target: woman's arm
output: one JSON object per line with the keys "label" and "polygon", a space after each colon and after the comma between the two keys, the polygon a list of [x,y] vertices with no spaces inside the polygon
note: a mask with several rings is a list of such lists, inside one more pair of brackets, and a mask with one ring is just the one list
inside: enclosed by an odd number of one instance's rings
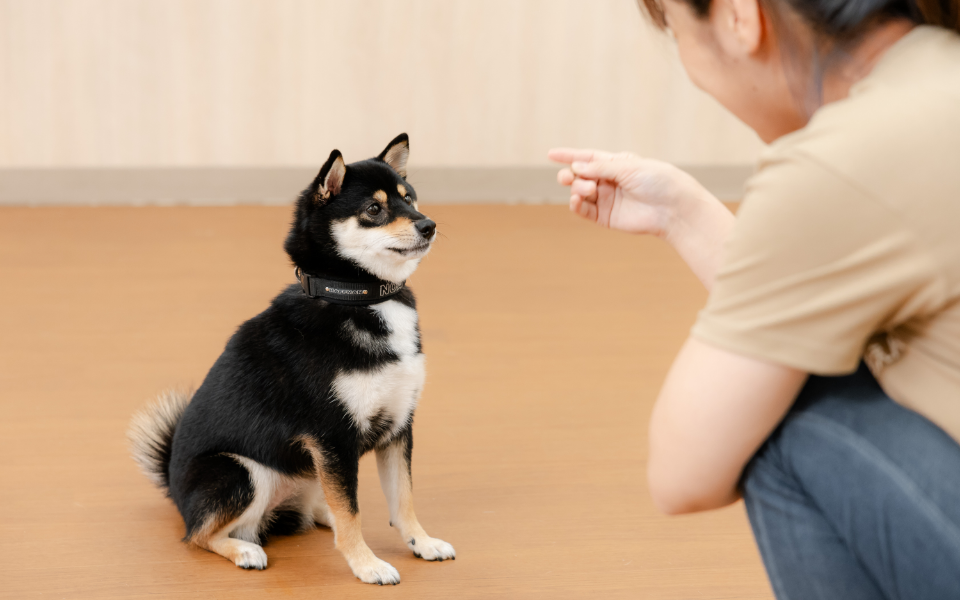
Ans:
{"label": "woman's arm", "polygon": [[[649,485],[655,504],[666,513],[675,514],[717,508],[731,503],[739,497],[737,486],[744,466],[785,415],[808,376],[804,372],[731,353],[691,338],[677,357],[656,402],[650,426]],[[723,244],[734,224],[734,215],[687,173],[663,162],[642,159],[629,154],[612,154],[598,151],[560,148],[550,151],[549,158],[571,166],[558,172],[559,183],[571,186],[570,208],[574,212],[605,227],[659,236],[670,243],[709,290],[720,265]]]}
{"label": "woman's arm", "polygon": [[734,223],[734,215],[690,175],[668,163],[640,158],[628,153],[614,154],[592,150],[558,148],[550,151],[549,159],[571,166],[558,172],[558,182],[571,187],[570,207],[572,211],[603,226],[628,232],[656,235],[670,243],[706,287],[711,288],[718,268],[723,244]]}
{"label": "woman's arm", "polygon": [[787,412],[807,378],[807,373],[722,350],[690,337],[675,360],[655,404],[649,431],[648,483],[657,508],[669,515],[719,508],[739,499],[738,484],[743,468]]}

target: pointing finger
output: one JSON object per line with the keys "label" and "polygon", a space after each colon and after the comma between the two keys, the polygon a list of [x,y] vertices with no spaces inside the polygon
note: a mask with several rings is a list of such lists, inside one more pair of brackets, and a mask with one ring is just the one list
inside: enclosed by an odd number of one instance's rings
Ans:
{"label": "pointing finger", "polygon": [[567,164],[577,161],[588,162],[610,156],[610,154],[599,150],[568,148],[563,147],[551,149],[548,153],[548,158],[552,161]]}
{"label": "pointing finger", "polygon": [[576,161],[571,164],[571,169],[576,176],[583,179],[618,181],[625,175],[636,170],[637,165],[635,157],[614,156],[610,155],[598,160],[588,161]]}
{"label": "pointing finger", "polygon": [[592,153],[588,156],[586,151],[579,149],[562,147],[549,150],[547,155],[548,159],[554,162],[569,164],[577,160],[584,160],[589,161],[592,157]]}

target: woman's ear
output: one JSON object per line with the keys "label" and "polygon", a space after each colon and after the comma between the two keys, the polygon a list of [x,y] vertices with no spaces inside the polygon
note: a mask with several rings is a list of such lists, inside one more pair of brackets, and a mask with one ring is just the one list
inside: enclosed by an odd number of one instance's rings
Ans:
{"label": "woman's ear", "polygon": [[407,174],[406,167],[409,154],[409,142],[407,133],[402,133],[391,141],[378,158],[392,167],[402,178],[406,179]]}
{"label": "woman's ear", "polygon": [[747,57],[755,54],[761,49],[761,45],[764,39],[765,27],[764,16],[759,0],[714,0],[711,7],[710,19],[719,42],[724,51],[733,57]]}
{"label": "woman's ear", "polygon": [[332,196],[338,195],[341,191],[346,169],[342,156],[339,150],[333,150],[327,160],[322,167],[316,179],[317,185],[316,199],[318,203],[323,204],[327,202]]}

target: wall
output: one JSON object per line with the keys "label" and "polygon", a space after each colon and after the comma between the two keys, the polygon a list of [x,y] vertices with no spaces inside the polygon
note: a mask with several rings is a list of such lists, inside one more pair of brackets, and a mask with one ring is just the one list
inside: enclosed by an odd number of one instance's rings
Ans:
{"label": "wall", "polygon": [[752,162],[761,144],[752,133],[689,83],[679,66],[671,40],[644,22],[633,0],[0,0],[0,168],[316,166],[334,146],[344,151],[348,160],[371,156],[399,131],[411,133],[413,165],[443,167],[544,165],[546,149],[554,145],[578,145],[632,151],[690,165],[744,164]]}

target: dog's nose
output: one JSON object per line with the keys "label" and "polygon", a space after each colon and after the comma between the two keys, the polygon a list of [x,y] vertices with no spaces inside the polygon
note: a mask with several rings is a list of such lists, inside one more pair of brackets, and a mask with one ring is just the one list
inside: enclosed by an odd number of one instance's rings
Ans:
{"label": "dog's nose", "polygon": [[415,226],[418,231],[424,238],[428,238],[432,237],[435,232],[436,228],[436,223],[429,219],[423,219],[416,222]]}

